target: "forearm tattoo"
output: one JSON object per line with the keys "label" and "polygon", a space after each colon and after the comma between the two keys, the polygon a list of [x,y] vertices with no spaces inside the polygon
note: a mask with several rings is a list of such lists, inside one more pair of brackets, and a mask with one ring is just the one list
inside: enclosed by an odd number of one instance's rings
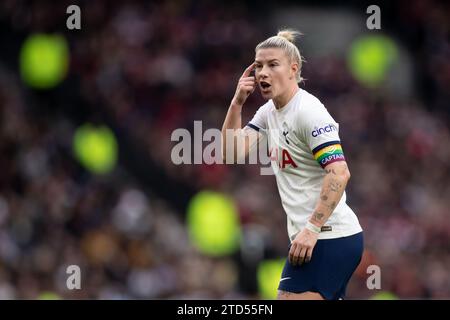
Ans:
{"label": "forearm tattoo", "polygon": [[315,211],[313,215],[313,220],[315,220],[317,222],[321,223],[324,221],[322,221],[325,215],[323,213]]}
{"label": "forearm tattoo", "polygon": [[339,201],[346,183],[340,176],[342,174],[347,170],[347,166],[337,169],[333,168],[329,169],[325,169],[326,175],[322,191],[320,197],[321,207],[319,206],[314,212],[312,217],[312,221],[318,223],[322,225],[328,218],[332,213],[336,207]]}
{"label": "forearm tattoo", "polygon": [[339,192],[341,189],[343,185],[339,182],[335,180],[332,180],[331,182],[330,180],[329,187],[332,192]]}

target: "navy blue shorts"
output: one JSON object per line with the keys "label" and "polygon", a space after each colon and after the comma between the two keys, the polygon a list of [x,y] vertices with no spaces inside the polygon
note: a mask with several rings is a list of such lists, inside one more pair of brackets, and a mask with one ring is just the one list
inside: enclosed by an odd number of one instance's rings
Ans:
{"label": "navy blue shorts", "polygon": [[300,266],[292,266],[287,258],[282,274],[278,289],[281,290],[294,293],[300,293],[309,291],[320,293],[326,300],[335,300],[344,298],[347,285],[353,273],[361,261],[363,250],[363,231],[351,236],[333,239],[328,239],[318,240],[313,250],[311,261]]}

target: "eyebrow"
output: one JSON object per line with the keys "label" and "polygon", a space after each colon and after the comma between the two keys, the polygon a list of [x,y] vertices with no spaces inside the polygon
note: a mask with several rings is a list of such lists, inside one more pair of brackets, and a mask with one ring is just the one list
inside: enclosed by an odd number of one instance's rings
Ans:
{"label": "eyebrow", "polygon": [[[268,60],[269,64],[270,62],[279,61],[279,59],[274,58],[276,59],[272,59]],[[261,61],[260,60],[256,60],[255,58],[255,63],[261,63]]]}

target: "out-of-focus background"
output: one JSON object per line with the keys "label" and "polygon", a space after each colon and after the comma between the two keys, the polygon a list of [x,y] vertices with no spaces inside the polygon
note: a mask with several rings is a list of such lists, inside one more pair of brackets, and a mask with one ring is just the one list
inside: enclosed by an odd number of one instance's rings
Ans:
{"label": "out-of-focus background", "polygon": [[[260,165],[174,164],[170,155],[177,142],[170,139],[174,129],[186,128],[196,140],[208,128],[220,128],[240,74],[254,59],[254,46],[284,27],[296,28],[304,33],[297,43],[305,60],[302,76],[307,80],[300,86],[317,96],[341,126],[340,135],[352,176],[347,189],[348,202],[358,216],[365,231],[365,254],[346,291],[349,299],[437,299],[450,297],[450,134],[449,130],[450,48],[450,10],[448,2],[415,0],[380,3],[381,30],[367,29],[369,2],[313,1],[228,1],[221,3],[203,0],[163,1],[36,1],[2,0],[0,8],[0,299],[222,299],[273,299],[288,244],[286,221],[273,176],[260,175]],[[68,30],[66,8],[75,3],[81,10],[81,30]],[[81,270],[81,290],[68,290],[66,268],[76,264]],[[245,123],[264,102],[257,90],[249,99],[244,110]],[[368,289],[369,265],[381,267],[381,289]],[[195,120],[203,121],[200,135],[194,135]]]}

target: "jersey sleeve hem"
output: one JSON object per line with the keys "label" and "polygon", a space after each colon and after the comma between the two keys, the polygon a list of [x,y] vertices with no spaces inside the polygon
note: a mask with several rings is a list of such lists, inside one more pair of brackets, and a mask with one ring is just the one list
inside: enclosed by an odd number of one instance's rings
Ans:
{"label": "jersey sleeve hem", "polygon": [[251,123],[248,123],[246,126],[255,130],[259,132],[261,129],[255,125]]}

